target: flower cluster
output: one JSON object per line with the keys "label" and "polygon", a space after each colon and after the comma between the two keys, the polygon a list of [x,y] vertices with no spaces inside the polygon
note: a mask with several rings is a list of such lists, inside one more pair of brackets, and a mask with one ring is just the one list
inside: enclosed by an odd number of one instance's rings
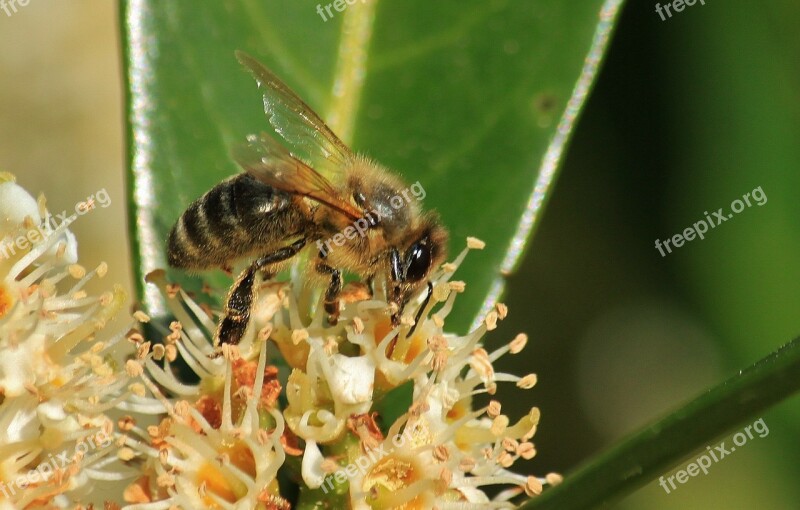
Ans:
{"label": "flower cluster", "polygon": [[[528,390],[537,382],[533,374],[522,377],[494,371],[493,363],[505,353],[519,354],[528,339],[522,334],[490,354],[481,345],[481,338],[508,314],[505,306],[498,304],[478,328],[463,337],[445,333],[444,322],[466,284],[451,279],[470,249],[482,248],[482,242],[471,238],[465,251],[431,276],[432,295],[426,304],[423,299],[408,305],[399,327],[392,327],[393,308],[382,295],[371,296],[364,286],[352,283],[343,291],[340,321],[329,325],[318,292],[304,284],[301,274],[288,283],[260,282],[253,318],[239,346],[228,346],[216,357],[213,334],[218,317],[175,285],[170,285],[161,271],[150,274],[148,280],[159,287],[177,321],[171,323],[165,344],[152,346],[141,338],[136,368],[129,372],[140,376],[156,400],[168,410],[168,417],[145,432],[132,426],[128,457],[144,459],[146,473],[126,493],[134,509],[182,507],[195,508],[291,508],[279,489],[280,469],[284,467],[290,479],[301,479],[300,501],[326,500],[351,509],[507,508],[518,493],[539,494],[544,484],[559,482],[558,474],[540,478],[516,474],[509,470],[518,458],[531,459],[536,453],[532,440],[540,415],[535,407],[514,424],[494,399],[486,407],[472,409],[475,395],[496,393],[498,383],[507,382]],[[379,403],[410,386],[410,402],[398,418],[381,429],[375,418]],[[199,382],[190,386],[180,381],[170,366],[180,356],[195,373]],[[267,342],[276,345],[286,377],[279,377],[280,369],[267,365]],[[491,500],[482,489],[491,485],[507,487]],[[360,462],[369,453],[370,462]]]}
{"label": "flower cluster", "polygon": [[[182,509],[269,509],[311,508],[322,501],[327,507],[359,509],[452,509],[513,508],[516,496],[540,494],[544,485],[559,483],[559,475],[525,476],[510,470],[517,459],[530,459],[537,453],[532,440],[540,417],[536,407],[514,422],[492,398],[501,382],[529,390],[537,381],[533,374],[522,377],[495,371],[493,364],[501,355],[520,353],[528,339],[521,334],[492,353],[484,349],[481,338],[508,314],[505,305],[498,304],[476,329],[463,336],[445,333],[445,322],[465,284],[451,278],[471,249],[481,249],[484,243],[472,238],[456,259],[432,273],[430,297],[420,296],[407,305],[398,327],[392,324],[393,309],[379,283],[374,293],[359,283],[348,284],[342,294],[339,323],[329,325],[320,294],[297,272],[288,282],[260,281],[250,323],[239,345],[216,346],[214,335],[220,314],[168,281],[163,271],[152,272],[146,280],[160,289],[174,318],[167,328],[140,311],[132,315],[151,332],[163,328],[159,339],[139,327],[100,343],[93,337],[124,299],[119,290],[93,299],[81,290],[87,279],[104,274],[104,265],[89,274],[74,263],[74,240],[64,227],[1,269],[6,276],[0,289],[0,387],[2,391],[0,445],[6,452],[0,465],[0,479],[7,480],[38,465],[47,456],[102,433],[113,440],[89,452],[77,452],[52,476],[11,495],[0,495],[0,508],[59,508],[87,502],[95,480],[130,480],[120,497],[107,497],[108,507],[131,510]],[[44,200],[35,201],[8,178],[0,187],[6,231],[32,226],[45,216]],[[78,280],[66,293],[56,293],[56,284],[69,278]],[[122,346],[134,350],[125,361],[118,358]],[[479,399],[489,404],[475,408]]]}
{"label": "flower cluster", "polygon": [[[94,485],[93,480],[104,479],[104,466],[114,459],[111,441],[113,424],[105,413],[130,395],[129,378],[117,369],[114,354],[124,335],[102,341],[95,340],[95,334],[121,307],[125,295],[119,287],[101,296],[90,296],[82,289],[91,278],[104,276],[107,270],[104,264],[89,272],[75,263],[77,250],[74,236],[64,226],[10,257],[0,260],[0,416],[0,508],[55,508],[86,499]],[[0,174],[0,235],[14,237],[40,225],[48,216],[44,199],[35,200],[7,174]]]}

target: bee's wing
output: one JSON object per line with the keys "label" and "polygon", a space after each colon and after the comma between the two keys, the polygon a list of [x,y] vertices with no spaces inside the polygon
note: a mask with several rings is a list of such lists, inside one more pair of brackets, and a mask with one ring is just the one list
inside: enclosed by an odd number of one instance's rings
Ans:
{"label": "bee's wing", "polygon": [[355,220],[362,217],[361,212],[341,197],[338,192],[328,180],[303,162],[292,156],[287,149],[267,134],[263,133],[259,136],[249,134],[247,143],[234,148],[233,156],[239,165],[253,177],[267,185],[295,194],[305,196],[328,206]]}
{"label": "bee's wing", "polygon": [[272,72],[251,56],[241,51],[236,51],[238,61],[249,70],[263,89],[264,108],[270,123],[278,134],[283,138],[293,155],[316,167],[335,173],[346,163],[353,158],[353,153],[333,132],[317,114]]}

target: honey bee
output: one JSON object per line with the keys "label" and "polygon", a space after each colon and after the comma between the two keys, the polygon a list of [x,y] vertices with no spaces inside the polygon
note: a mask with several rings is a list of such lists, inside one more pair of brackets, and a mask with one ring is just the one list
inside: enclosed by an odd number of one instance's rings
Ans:
{"label": "honey bee", "polygon": [[[264,108],[272,128],[283,140],[285,146],[266,133],[247,136],[247,143],[234,149],[233,157],[244,171],[219,183],[189,206],[170,231],[168,242],[168,262],[172,267],[196,271],[220,268],[229,270],[236,261],[254,259],[238,276],[228,294],[216,336],[220,344],[237,344],[244,334],[256,296],[258,272],[270,280],[304,249],[317,248],[317,255],[308,257],[307,272],[310,280],[325,281],[324,308],[330,323],[335,324],[339,314],[339,298],[343,285],[343,271],[359,276],[373,289],[377,277],[384,283],[388,301],[397,305],[391,321],[397,326],[405,304],[428,284],[423,309],[433,290],[426,277],[445,260],[448,234],[435,212],[423,212],[418,203],[410,201],[398,209],[393,201],[404,187],[403,182],[379,164],[350,150],[305,102],[266,67],[249,55],[236,51],[237,60],[254,76],[263,91]],[[345,240],[333,247],[325,239]]]}

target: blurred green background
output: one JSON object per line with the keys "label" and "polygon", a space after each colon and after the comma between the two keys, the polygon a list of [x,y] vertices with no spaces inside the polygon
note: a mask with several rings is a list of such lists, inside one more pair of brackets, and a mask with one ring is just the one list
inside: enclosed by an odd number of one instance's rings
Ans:
{"label": "blurred green background", "polygon": [[[567,471],[616,440],[800,334],[800,263],[800,202],[792,196],[800,190],[800,58],[800,4],[786,0],[764,4],[726,4],[708,0],[661,22],[653,2],[631,2],[623,13],[603,71],[577,130],[544,219],[517,274],[511,278],[506,299],[511,315],[489,338],[490,348],[525,330],[532,341],[512,371],[539,373],[539,387],[523,395],[503,388],[504,401],[539,405],[544,415],[536,440],[538,456],[529,464],[532,472]],[[108,0],[34,0],[10,18],[0,11],[0,169],[15,173],[27,189],[47,194],[52,211],[69,208],[100,188],[107,188],[113,204],[79,220],[73,227],[80,241],[82,263],[90,267],[107,260],[111,268],[106,282],[93,282],[97,291],[116,281],[132,290],[123,199],[122,98],[115,3]],[[796,396],[763,416],[770,435],[756,439],[668,495],[656,482],[616,505],[624,509],[789,509],[798,507],[800,401]],[[654,241],[671,237],[720,207],[727,211],[731,202],[760,185],[769,200],[764,206],[752,206],[706,235],[661,258]]]}

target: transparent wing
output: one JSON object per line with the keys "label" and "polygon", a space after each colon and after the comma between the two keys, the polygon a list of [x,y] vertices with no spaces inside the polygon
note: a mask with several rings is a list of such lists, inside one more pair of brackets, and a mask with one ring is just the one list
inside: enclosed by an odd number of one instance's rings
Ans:
{"label": "transparent wing", "polygon": [[265,112],[273,128],[285,141],[292,155],[317,168],[336,173],[340,171],[344,164],[353,159],[353,153],[333,132],[315,112],[272,72],[251,56],[241,51],[236,51],[238,61],[249,70],[263,90],[263,99]]}
{"label": "transparent wing", "polygon": [[287,149],[267,134],[263,132],[260,136],[249,135],[245,144],[233,148],[233,157],[242,168],[252,176],[267,185],[295,194],[307,197],[330,207],[355,220],[362,217],[361,212],[342,198],[338,192],[328,180],[303,162],[292,156]]}

